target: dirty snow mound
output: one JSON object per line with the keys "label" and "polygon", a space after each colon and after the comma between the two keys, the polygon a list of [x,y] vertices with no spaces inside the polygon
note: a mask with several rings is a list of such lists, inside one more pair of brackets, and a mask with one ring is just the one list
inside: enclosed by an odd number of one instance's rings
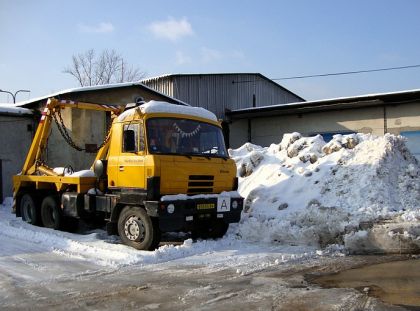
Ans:
{"label": "dirty snow mound", "polygon": [[329,143],[325,143],[320,135],[313,137],[302,137],[299,133],[285,134],[280,144],[273,144],[269,147],[260,147],[248,143],[235,150],[228,151],[237,164],[239,180],[239,192],[246,200],[241,222],[236,233],[246,240],[284,243],[302,245],[325,246],[329,244],[343,244],[345,235],[347,238],[366,227],[387,219],[398,221],[420,221],[419,205],[420,195],[420,171],[417,161],[406,148],[404,137],[387,134],[382,137],[362,134],[342,135],[335,135]]}

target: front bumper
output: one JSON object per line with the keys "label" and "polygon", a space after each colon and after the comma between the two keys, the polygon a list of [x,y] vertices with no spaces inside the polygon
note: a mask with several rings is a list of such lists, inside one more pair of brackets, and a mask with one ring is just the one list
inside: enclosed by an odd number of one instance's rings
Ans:
{"label": "front bumper", "polygon": [[189,231],[192,227],[194,222],[218,219],[222,220],[226,223],[236,223],[240,221],[240,218],[243,207],[243,198],[239,197],[234,197],[216,196],[218,197],[206,198],[198,198],[158,201],[150,201],[146,202],[146,210],[150,216],[159,217],[159,222],[160,230],[163,232]]}

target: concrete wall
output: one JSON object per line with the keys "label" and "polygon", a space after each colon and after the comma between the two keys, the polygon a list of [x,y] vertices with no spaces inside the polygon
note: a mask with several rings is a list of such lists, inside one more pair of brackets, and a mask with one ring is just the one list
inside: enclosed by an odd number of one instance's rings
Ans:
{"label": "concrete wall", "polygon": [[236,120],[231,124],[230,125],[229,140],[230,144],[230,148],[237,148],[241,146],[248,141],[248,120],[246,119],[242,119],[240,120]]}
{"label": "concrete wall", "polygon": [[420,102],[418,103],[404,104],[389,106],[386,109],[388,133],[399,134],[406,131],[420,131]]}
{"label": "concrete wall", "polygon": [[[103,142],[106,131],[106,116],[104,112],[99,112],[75,109],[64,109],[62,113],[63,120],[68,132],[77,146],[84,148],[86,144],[91,144],[99,146]],[[58,130],[54,120],[53,122],[51,134],[49,138],[45,161],[49,167],[63,167],[69,165],[76,171],[84,169],[89,169],[95,159],[96,153],[89,153],[85,151],[78,151],[70,146],[64,139]]]}
{"label": "concrete wall", "polygon": [[21,170],[32,140],[32,133],[31,128],[33,128],[33,121],[32,117],[14,116],[0,116],[0,158],[2,165],[2,173],[0,177],[1,178],[3,199],[0,196],[0,203],[6,197],[13,195],[12,190],[13,186],[12,181],[12,176],[20,172]]}
{"label": "concrete wall", "polygon": [[[384,119],[384,107],[373,107],[328,111],[312,113],[265,117],[255,118],[251,120],[251,142],[263,146],[268,146],[272,143],[276,143],[280,142],[284,133],[299,132],[305,135],[310,135],[320,133],[329,133],[350,131],[354,132],[369,133],[382,136],[385,132],[385,128],[388,133],[399,134],[404,131],[416,131],[420,130],[420,103],[409,103],[411,104],[388,105],[385,112],[386,116],[386,122]],[[239,120],[234,120],[230,126],[230,142],[232,148],[236,148],[242,145],[248,138],[248,121],[241,119]]]}

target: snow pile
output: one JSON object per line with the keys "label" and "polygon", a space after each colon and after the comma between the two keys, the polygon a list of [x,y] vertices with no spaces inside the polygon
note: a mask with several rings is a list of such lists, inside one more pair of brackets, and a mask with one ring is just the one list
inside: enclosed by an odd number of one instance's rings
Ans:
{"label": "snow pile", "polygon": [[62,167],[57,167],[53,169],[54,170],[52,171],[61,176],[81,177],[95,177],[95,175],[93,171],[91,170],[83,170],[75,172],[73,172],[73,170],[67,167],[66,168]]}
{"label": "snow pile", "polygon": [[320,135],[313,137],[302,137],[299,133],[285,134],[280,144],[273,144],[269,147],[260,147],[248,143],[235,150],[228,151],[237,164],[239,180],[239,192],[246,200],[241,222],[236,233],[246,240],[271,242],[275,241],[285,244],[323,246],[331,244],[343,244],[345,239],[360,231],[357,235],[362,235],[364,230],[376,223],[389,219],[396,221],[420,221],[419,203],[420,197],[420,171],[417,161],[406,148],[404,138],[388,134],[383,137],[362,134],[336,135],[327,145]]}

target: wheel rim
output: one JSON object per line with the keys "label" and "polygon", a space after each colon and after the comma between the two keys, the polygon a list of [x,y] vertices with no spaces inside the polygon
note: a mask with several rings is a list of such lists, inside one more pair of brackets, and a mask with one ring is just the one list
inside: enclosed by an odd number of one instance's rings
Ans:
{"label": "wheel rim", "polygon": [[144,241],[145,230],[143,222],[137,217],[133,216],[130,216],[125,223],[124,228],[124,232],[127,238],[132,241],[137,241],[141,242]]}

